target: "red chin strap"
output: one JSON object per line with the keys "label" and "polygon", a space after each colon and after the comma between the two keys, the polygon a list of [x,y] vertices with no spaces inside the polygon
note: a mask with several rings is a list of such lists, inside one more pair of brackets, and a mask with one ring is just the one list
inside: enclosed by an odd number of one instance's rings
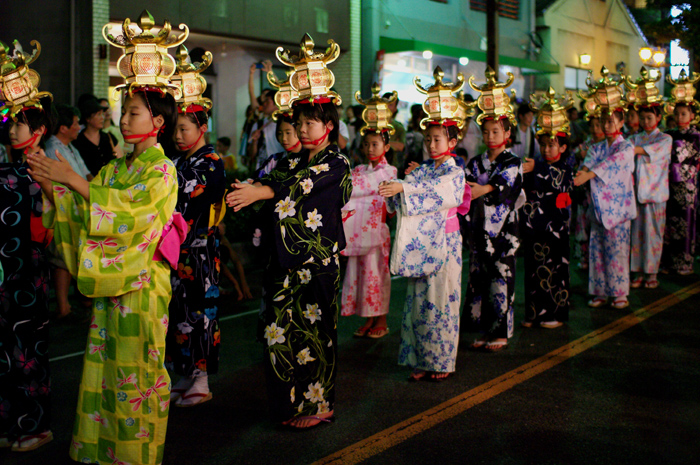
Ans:
{"label": "red chin strap", "polygon": [[638,123],[633,123],[635,124],[630,123],[629,125],[632,129],[636,129],[640,127],[640,124]]}
{"label": "red chin strap", "polygon": [[455,156],[457,155],[453,153],[448,150],[448,151],[435,155],[430,154],[431,159],[435,160],[438,159],[439,159],[445,156]]}
{"label": "red chin strap", "polygon": [[327,138],[331,131],[328,127],[326,127],[326,132],[321,138],[311,141],[302,138],[300,142],[304,145],[310,145],[317,146],[324,142]]}
{"label": "red chin strap", "polygon": [[369,156],[369,160],[372,161],[380,160],[380,159],[384,158],[385,154],[386,153],[381,153],[381,154],[375,157]]}
{"label": "red chin strap", "polygon": [[290,152],[301,145],[301,141],[299,139],[295,144],[289,147],[285,147],[285,150],[288,152]]}
{"label": "red chin strap", "polygon": [[642,126],[642,128],[646,131],[652,131],[658,127],[658,122],[656,122],[650,127],[646,127]]}
{"label": "red chin strap", "polygon": [[609,133],[611,134],[605,133],[606,138],[607,137],[616,137],[620,135],[622,135],[622,134],[619,130],[613,133]]}
{"label": "red chin strap", "polygon": [[508,140],[509,139],[505,139],[501,144],[493,145],[486,144],[487,148],[492,149],[498,149],[505,146],[507,144]]}
{"label": "red chin strap", "polygon": [[683,124],[677,123],[678,127],[682,129],[688,128],[690,126],[690,122],[686,123],[688,124]]}
{"label": "red chin strap", "polygon": [[204,135],[204,131],[200,130],[200,134],[196,141],[192,144],[186,146],[178,144],[178,148],[179,147],[181,151],[188,151],[192,148],[197,145]]}
{"label": "red chin strap", "polygon": [[593,133],[593,136],[599,139],[606,137],[604,132],[595,132],[597,133]]}
{"label": "red chin strap", "polygon": [[16,144],[11,144],[12,148],[17,150],[24,149],[25,154],[26,154],[28,150],[41,136],[41,134],[35,133],[33,133],[35,134],[26,141],[22,143]]}

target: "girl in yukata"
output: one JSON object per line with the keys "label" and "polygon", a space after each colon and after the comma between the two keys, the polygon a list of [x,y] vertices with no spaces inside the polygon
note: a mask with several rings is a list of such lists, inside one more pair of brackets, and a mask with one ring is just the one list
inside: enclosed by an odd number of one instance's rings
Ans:
{"label": "girl in yukata", "polygon": [[479,88],[470,83],[474,89],[482,93],[478,100],[480,109],[488,108],[476,119],[482,128],[483,140],[487,147],[487,151],[471,160],[466,169],[466,179],[472,190],[472,205],[467,218],[471,233],[469,278],[464,311],[465,318],[469,323],[468,330],[482,333],[481,337],[471,344],[470,349],[496,352],[507,348],[508,340],[513,334],[516,252],[520,244],[518,229],[517,205],[522,192],[522,161],[505,148],[509,141],[512,127],[516,124],[507,95],[503,92],[502,106],[494,106],[489,93],[496,88],[507,87],[514,80],[511,73],[506,84],[496,82],[493,70],[489,67],[486,72],[487,82]]}
{"label": "girl in yukata", "polygon": [[668,169],[671,155],[672,137],[659,131],[657,127],[661,119],[660,106],[658,104],[638,106],[640,124],[643,130],[628,139],[633,144],[636,157],[634,178],[636,182],[637,217],[631,223],[631,260],[630,271],[635,274],[630,283],[630,288],[639,288],[643,281],[646,288],[658,288],[657,274],[660,264],[666,220],[666,202],[669,198]]}
{"label": "girl in yukata", "polygon": [[[421,124],[422,128],[428,124],[424,140],[432,160],[415,168],[402,180],[384,182],[379,189],[380,195],[387,197],[387,211],[397,213],[397,231],[391,259],[392,273],[408,277],[406,301],[403,314],[398,363],[413,369],[408,381],[428,380],[441,381],[454,374],[459,340],[462,262],[462,241],[457,213],[466,214],[472,193],[465,183],[463,170],[456,165],[454,152],[463,120],[453,119],[452,112],[430,111]],[[458,74],[459,83],[451,86],[442,83],[443,71],[436,67],[434,85],[424,90],[416,80],[417,89],[429,96],[423,109],[434,109],[429,102],[434,101],[441,90],[459,91],[463,85],[463,76]],[[452,96],[453,101],[441,108],[457,108],[457,98]]]}
{"label": "girl in yukata", "polygon": [[[70,453],[72,460],[88,463],[158,464],[162,463],[170,400],[170,378],[164,365],[166,332],[168,325],[168,306],[171,296],[170,268],[176,267],[181,243],[187,226],[174,215],[178,194],[176,168],[166,156],[158,140],[171,141],[177,119],[175,103],[167,76],[151,75],[151,80],[160,84],[148,86],[132,83],[123,102],[120,127],[126,141],[134,145],[133,153],[111,161],[89,182],[73,171],[69,163],[60,157],[58,161],[36,155],[29,158],[32,171],[40,176],[45,201],[43,219],[45,226],[53,228],[56,245],[82,293],[93,298],[93,314],[89,329]],[[147,11],[138,19],[142,35],[132,25],[133,36],[107,37],[110,42],[123,48],[125,39],[131,45],[123,50],[130,59],[138,60],[143,52],[141,43],[155,40],[149,32],[154,19]],[[179,39],[184,41],[188,34],[182,34]]]}
{"label": "girl in yukata", "polygon": [[[521,325],[527,327],[538,326],[549,329],[560,327],[569,319],[569,219],[570,193],[573,187],[573,169],[568,160],[568,138],[570,130],[565,108],[559,105],[555,97],[554,90],[550,88],[549,97],[537,110],[538,138],[541,156],[536,158],[532,170],[524,175],[523,187],[527,200],[522,210],[521,235],[524,247],[525,277],[525,318]],[[542,113],[552,114],[552,119],[545,119]],[[562,115],[558,120],[556,114]]]}
{"label": "girl in yukata", "polygon": [[667,219],[661,263],[662,269],[668,272],[672,271],[681,275],[693,274],[693,263],[696,247],[698,188],[698,177],[700,165],[700,131],[697,127],[699,103],[691,97],[695,94],[689,91],[700,78],[695,72],[690,80],[683,70],[678,80],[669,80],[674,86],[671,99],[664,110],[668,113],[672,111],[678,127],[667,132],[672,138],[672,149],[669,170],[669,196],[666,213]]}
{"label": "girl in yukata", "polygon": [[[312,93],[307,79],[293,107],[293,120],[303,148],[299,153],[281,160],[276,169],[252,183],[235,182],[232,186],[235,190],[227,196],[227,204],[236,211],[260,200],[269,205],[271,252],[265,275],[265,304],[261,311],[262,340],[265,347],[264,365],[273,416],[284,425],[297,429],[306,429],[331,420],[334,414],[337,349],[337,330],[339,282],[339,254],[346,246],[341,210],[348,201],[352,190],[349,162],[334,142],[338,136],[338,112],[331,98],[338,102],[338,95],[326,88],[322,95]],[[314,41],[307,35],[302,43],[302,51],[297,58],[278,51],[278,59],[289,66],[321,66],[329,73],[324,64],[337,58],[340,48],[332,41],[326,54],[313,54]]]}
{"label": "girl in yukata", "polygon": [[[190,407],[210,400],[212,396],[209,387],[208,376],[217,373],[221,338],[218,316],[220,257],[220,231],[217,224],[221,217],[220,213],[226,182],[223,162],[213,145],[206,144],[204,137],[207,132],[208,111],[211,107],[211,101],[203,97],[199,95],[188,95],[188,104],[178,99],[178,117],[175,129],[175,141],[179,151],[173,158],[178,178],[178,200],[176,208],[188,225],[187,235],[180,248],[177,269],[171,272],[172,297],[169,307],[169,323],[166,341],[166,358],[168,368],[181,377],[171,388],[170,399],[178,407]],[[173,82],[181,82],[184,87],[188,86],[193,73],[197,76],[212,62],[206,59],[203,64],[188,64],[187,49],[182,44],[178,51],[179,64]],[[207,86],[194,87],[203,92]]]}
{"label": "girl in yukata", "polygon": [[[589,206],[591,202],[590,195],[590,186],[588,183],[573,188],[572,198],[574,217],[574,232],[575,256],[579,260],[578,267],[583,270],[588,270],[590,230],[590,221],[588,214]],[[589,134],[584,141],[576,148],[574,167],[576,171],[581,167],[589,149],[592,145],[603,141],[605,137],[600,121],[600,115],[596,113],[587,113],[586,117],[588,121]]]}
{"label": "girl in yukata", "polygon": [[347,244],[342,254],[348,258],[342,292],[341,315],[347,316],[355,314],[366,319],[365,323],[353,333],[357,337],[382,338],[390,332],[387,323],[391,289],[391,279],[389,270],[390,240],[389,228],[386,222],[386,208],[384,199],[379,193],[380,184],[397,178],[397,169],[388,163],[385,156],[390,148],[389,138],[394,129],[385,119],[375,117],[369,119],[368,114],[376,115],[378,107],[385,107],[392,99],[379,98],[379,87],[375,85],[373,89],[374,97],[367,101],[357,100],[367,107],[362,114],[366,125],[359,130],[362,137],[363,153],[367,156],[369,163],[356,166],[352,172],[352,181],[353,189],[351,199],[343,209],[349,213],[344,222],[344,228]]}
{"label": "girl in yukata", "polygon": [[297,135],[292,116],[291,109],[289,111],[277,114],[276,131],[276,136],[278,141],[284,149],[284,151],[270,156],[263,163],[257,173],[258,178],[270,173],[275,168],[282,158],[292,154],[299,153],[302,149],[302,145]]}
{"label": "girl in yukata", "polygon": [[[12,161],[0,162],[0,275],[0,388],[0,447],[20,452],[33,450],[51,441],[54,437],[50,429],[51,397],[48,343],[49,337],[49,269],[45,250],[51,238],[41,220],[43,200],[38,177],[32,174],[26,159],[39,152],[43,156],[44,141],[51,135],[51,94],[39,91],[32,85],[26,94],[0,94],[5,100],[0,119],[8,117]],[[9,48],[0,41],[3,71],[9,70],[10,80],[0,74],[0,87],[7,88],[18,73],[36,73],[28,67],[39,54],[31,55],[22,52],[17,42],[14,55],[9,55]],[[14,102],[25,96],[23,103]]]}
{"label": "girl in yukata", "polygon": [[621,132],[624,124],[624,109],[620,104],[620,84],[607,78],[608,71],[604,66],[601,73],[604,77],[595,84],[590,84],[592,98],[607,94],[609,98],[603,102],[595,100],[601,111],[601,121],[606,137],[606,141],[594,145],[589,149],[582,168],[576,173],[574,183],[577,187],[590,181],[592,203],[590,207],[591,229],[589,265],[589,293],[594,297],[587,303],[591,307],[596,308],[606,304],[609,297],[613,298],[612,307],[619,309],[628,307],[630,254],[630,223],[637,215],[633,186],[634,158],[634,146],[624,138]]}

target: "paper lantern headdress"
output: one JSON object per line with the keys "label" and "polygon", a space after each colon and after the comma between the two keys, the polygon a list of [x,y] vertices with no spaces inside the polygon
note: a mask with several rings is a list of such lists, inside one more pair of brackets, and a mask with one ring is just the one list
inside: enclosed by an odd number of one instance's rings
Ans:
{"label": "paper lantern headdress", "polygon": [[658,106],[662,103],[662,99],[659,95],[659,91],[656,84],[661,78],[659,73],[655,78],[650,76],[646,68],[642,67],[640,71],[640,77],[635,81],[628,75],[624,77],[624,84],[627,90],[624,100],[628,105],[628,109],[631,105],[637,111],[643,107]]}
{"label": "paper lantern headdress", "polygon": [[671,91],[671,96],[665,105],[664,110],[668,115],[672,115],[676,105],[682,103],[692,106],[696,117],[691,122],[691,124],[698,124],[700,121],[700,103],[694,97],[696,92],[695,85],[700,79],[700,74],[693,72],[692,77],[688,77],[685,70],[681,70],[679,76],[676,80],[672,79],[670,75],[667,76],[667,81],[674,87]]}
{"label": "paper lantern headdress", "polygon": [[334,73],[326,66],[335,61],[340,53],[340,46],[331,39],[328,40],[329,47],[322,53],[314,53],[315,44],[310,35],[305,34],[300,44],[300,53],[296,56],[292,56],[288,50],[278,47],[276,51],[276,55],[279,61],[293,70],[289,78],[290,88],[298,93],[296,99],[291,100],[291,104],[297,103],[323,103],[332,102],[339,106],[343,102],[338,94],[331,90],[335,82]]}
{"label": "paper lantern headdress", "polygon": [[433,74],[435,80],[434,84],[426,88],[421,85],[419,77],[414,77],[414,85],[419,92],[428,96],[423,104],[423,109],[427,116],[420,123],[421,128],[425,129],[428,125],[457,126],[460,131],[464,126],[466,118],[473,115],[475,103],[468,103],[454,95],[462,89],[464,85],[464,77],[462,73],[457,73],[457,83],[447,83],[443,82],[444,74],[443,70],[437,65]]}
{"label": "paper lantern headdress", "polygon": [[202,96],[207,86],[206,80],[199,74],[209,67],[213,59],[211,52],[206,51],[202,57],[202,62],[192,63],[186,46],[181,44],[178,48],[176,56],[178,60],[175,74],[172,77],[171,82],[178,87],[174,92],[174,96],[180,113],[202,111],[206,112],[212,108],[212,101]]}
{"label": "paper lantern headdress", "polygon": [[[469,84],[472,89],[480,93],[477,103],[482,112],[477,118],[476,123],[481,124],[486,119],[495,119],[497,120],[507,118],[513,126],[518,125],[510,102],[511,98],[506,94],[506,88],[510,86],[514,79],[514,75],[508,71],[508,79],[505,83],[501,83],[496,80],[496,73],[490,66],[485,70],[486,83],[478,87],[474,82],[474,75],[469,78]],[[511,89],[512,98],[515,99],[516,94],[514,89]]]}
{"label": "paper lantern headdress", "polygon": [[9,117],[16,121],[17,114],[26,109],[33,108],[43,110],[41,99],[46,98],[53,100],[53,96],[48,92],[39,92],[40,76],[35,70],[29,68],[28,65],[34,62],[39,56],[41,49],[40,43],[34,40],[29,43],[36,48],[31,54],[25,53],[19,42],[14,40],[14,53],[9,55],[9,49],[4,43],[0,42],[0,100],[5,102],[2,112],[7,112]]}
{"label": "paper lantern headdress", "polygon": [[586,83],[589,88],[588,93],[579,92],[579,97],[586,101],[587,116],[586,119],[589,119],[591,114],[597,114],[598,117],[603,113],[611,114],[616,111],[625,112],[626,110],[622,96],[621,82],[615,81],[608,77],[609,71],[604,65],[601,69],[601,76],[603,77],[594,83],[591,78],[592,73],[589,71]]}
{"label": "paper lantern headdress", "polygon": [[290,69],[286,72],[287,76],[287,80],[279,81],[273,71],[268,71],[267,76],[268,82],[274,87],[278,89],[274,96],[274,101],[278,108],[271,116],[275,122],[280,114],[289,117],[293,114],[292,106],[293,102],[299,98],[299,93],[291,85],[290,80],[293,70]]}
{"label": "paper lantern headdress", "polygon": [[561,102],[557,99],[555,90],[550,86],[546,95],[539,98],[533,93],[530,97],[530,105],[536,113],[537,130],[536,135],[538,136],[546,134],[553,138],[557,136],[569,136],[571,132],[570,129],[570,123],[566,111],[574,105],[573,98],[570,94],[561,96]]}
{"label": "paper lantern headdress", "polygon": [[130,96],[138,88],[156,89],[162,92],[171,92],[175,97],[178,93],[179,89],[177,85],[169,82],[176,69],[175,59],[168,53],[167,49],[181,44],[188,38],[189,30],[185,24],[180,24],[179,28],[185,31],[176,37],[170,37],[171,25],[166,19],[163,26],[157,34],[151,32],[155,25],[154,17],[145,9],[140,16],[137,25],[132,24],[129,18],[125,19],[122,25],[123,34],[115,37],[109,32],[110,24],[105,25],[102,30],[103,36],[107,42],[116,47],[123,49],[124,55],[117,61],[117,69],[126,82],[115,88],[113,98],[117,98],[117,91],[126,90]]}
{"label": "paper lantern headdress", "polygon": [[375,132],[377,133],[386,132],[390,135],[395,134],[395,128],[390,124],[391,114],[388,105],[398,100],[398,94],[394,90],[390,98],[384,98],[380,96],[380,88],[376,82],[372,87],[372,97],[367,100],[362,100],[360,91],[355,92],[355,98],[357,102],[365,107],[362,113],[362,117],[365,124],[360,130],[360,134],[364,136],[368,132]]}

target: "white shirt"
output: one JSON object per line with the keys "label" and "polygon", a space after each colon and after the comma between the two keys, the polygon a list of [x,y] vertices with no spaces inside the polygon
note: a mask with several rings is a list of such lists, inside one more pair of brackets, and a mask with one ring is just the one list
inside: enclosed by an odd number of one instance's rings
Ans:
{"label": "white shirt", "polygon": [[[256,168],[264,162],[270,156],[284,151],[284,149],[278,141],[276,137],[276,122],[269,117],[265,117],[262,121],[262,133],[261,137],[264,138],[265,144],[265,152],[259,150],[256,162]],[[253,131],[257,130],[260,126],[260,122],[256,122],[252,130]]]}
{"label": "white shirt", "polygon": [[533,137],[534,133],[531,127],[529,127],[523,132],[518,124],[515,142],[512,148],[509,149],[512,153],[522,159],[527,158],[530,154],[531,146],[534,142],[533,156],[537,155],[540,151],[538,141]]}

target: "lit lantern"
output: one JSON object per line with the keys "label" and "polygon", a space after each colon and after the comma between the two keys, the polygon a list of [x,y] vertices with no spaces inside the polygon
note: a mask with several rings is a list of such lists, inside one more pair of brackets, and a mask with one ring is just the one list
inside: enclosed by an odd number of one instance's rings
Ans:
{"label": "lit lantern", "polygon": [[10,117],[16,120],[16,115],[26,108],[34,108],[43,109],[40,100],[45,97],[53,99],[52,95],[47,92],[39,92],[40,76],[35,70],[29,68],[28,65],[34,62],[40,54],[41,50],[40,43],[34,40],[29,43],[36,48],[31,55],[24,52],[19,42],[15,40],[14,45],[15,49],[13,55],[9,56],[9,49],[4,43],[0,42],[0,100],[7,102],[2,112],[8,111]]}

